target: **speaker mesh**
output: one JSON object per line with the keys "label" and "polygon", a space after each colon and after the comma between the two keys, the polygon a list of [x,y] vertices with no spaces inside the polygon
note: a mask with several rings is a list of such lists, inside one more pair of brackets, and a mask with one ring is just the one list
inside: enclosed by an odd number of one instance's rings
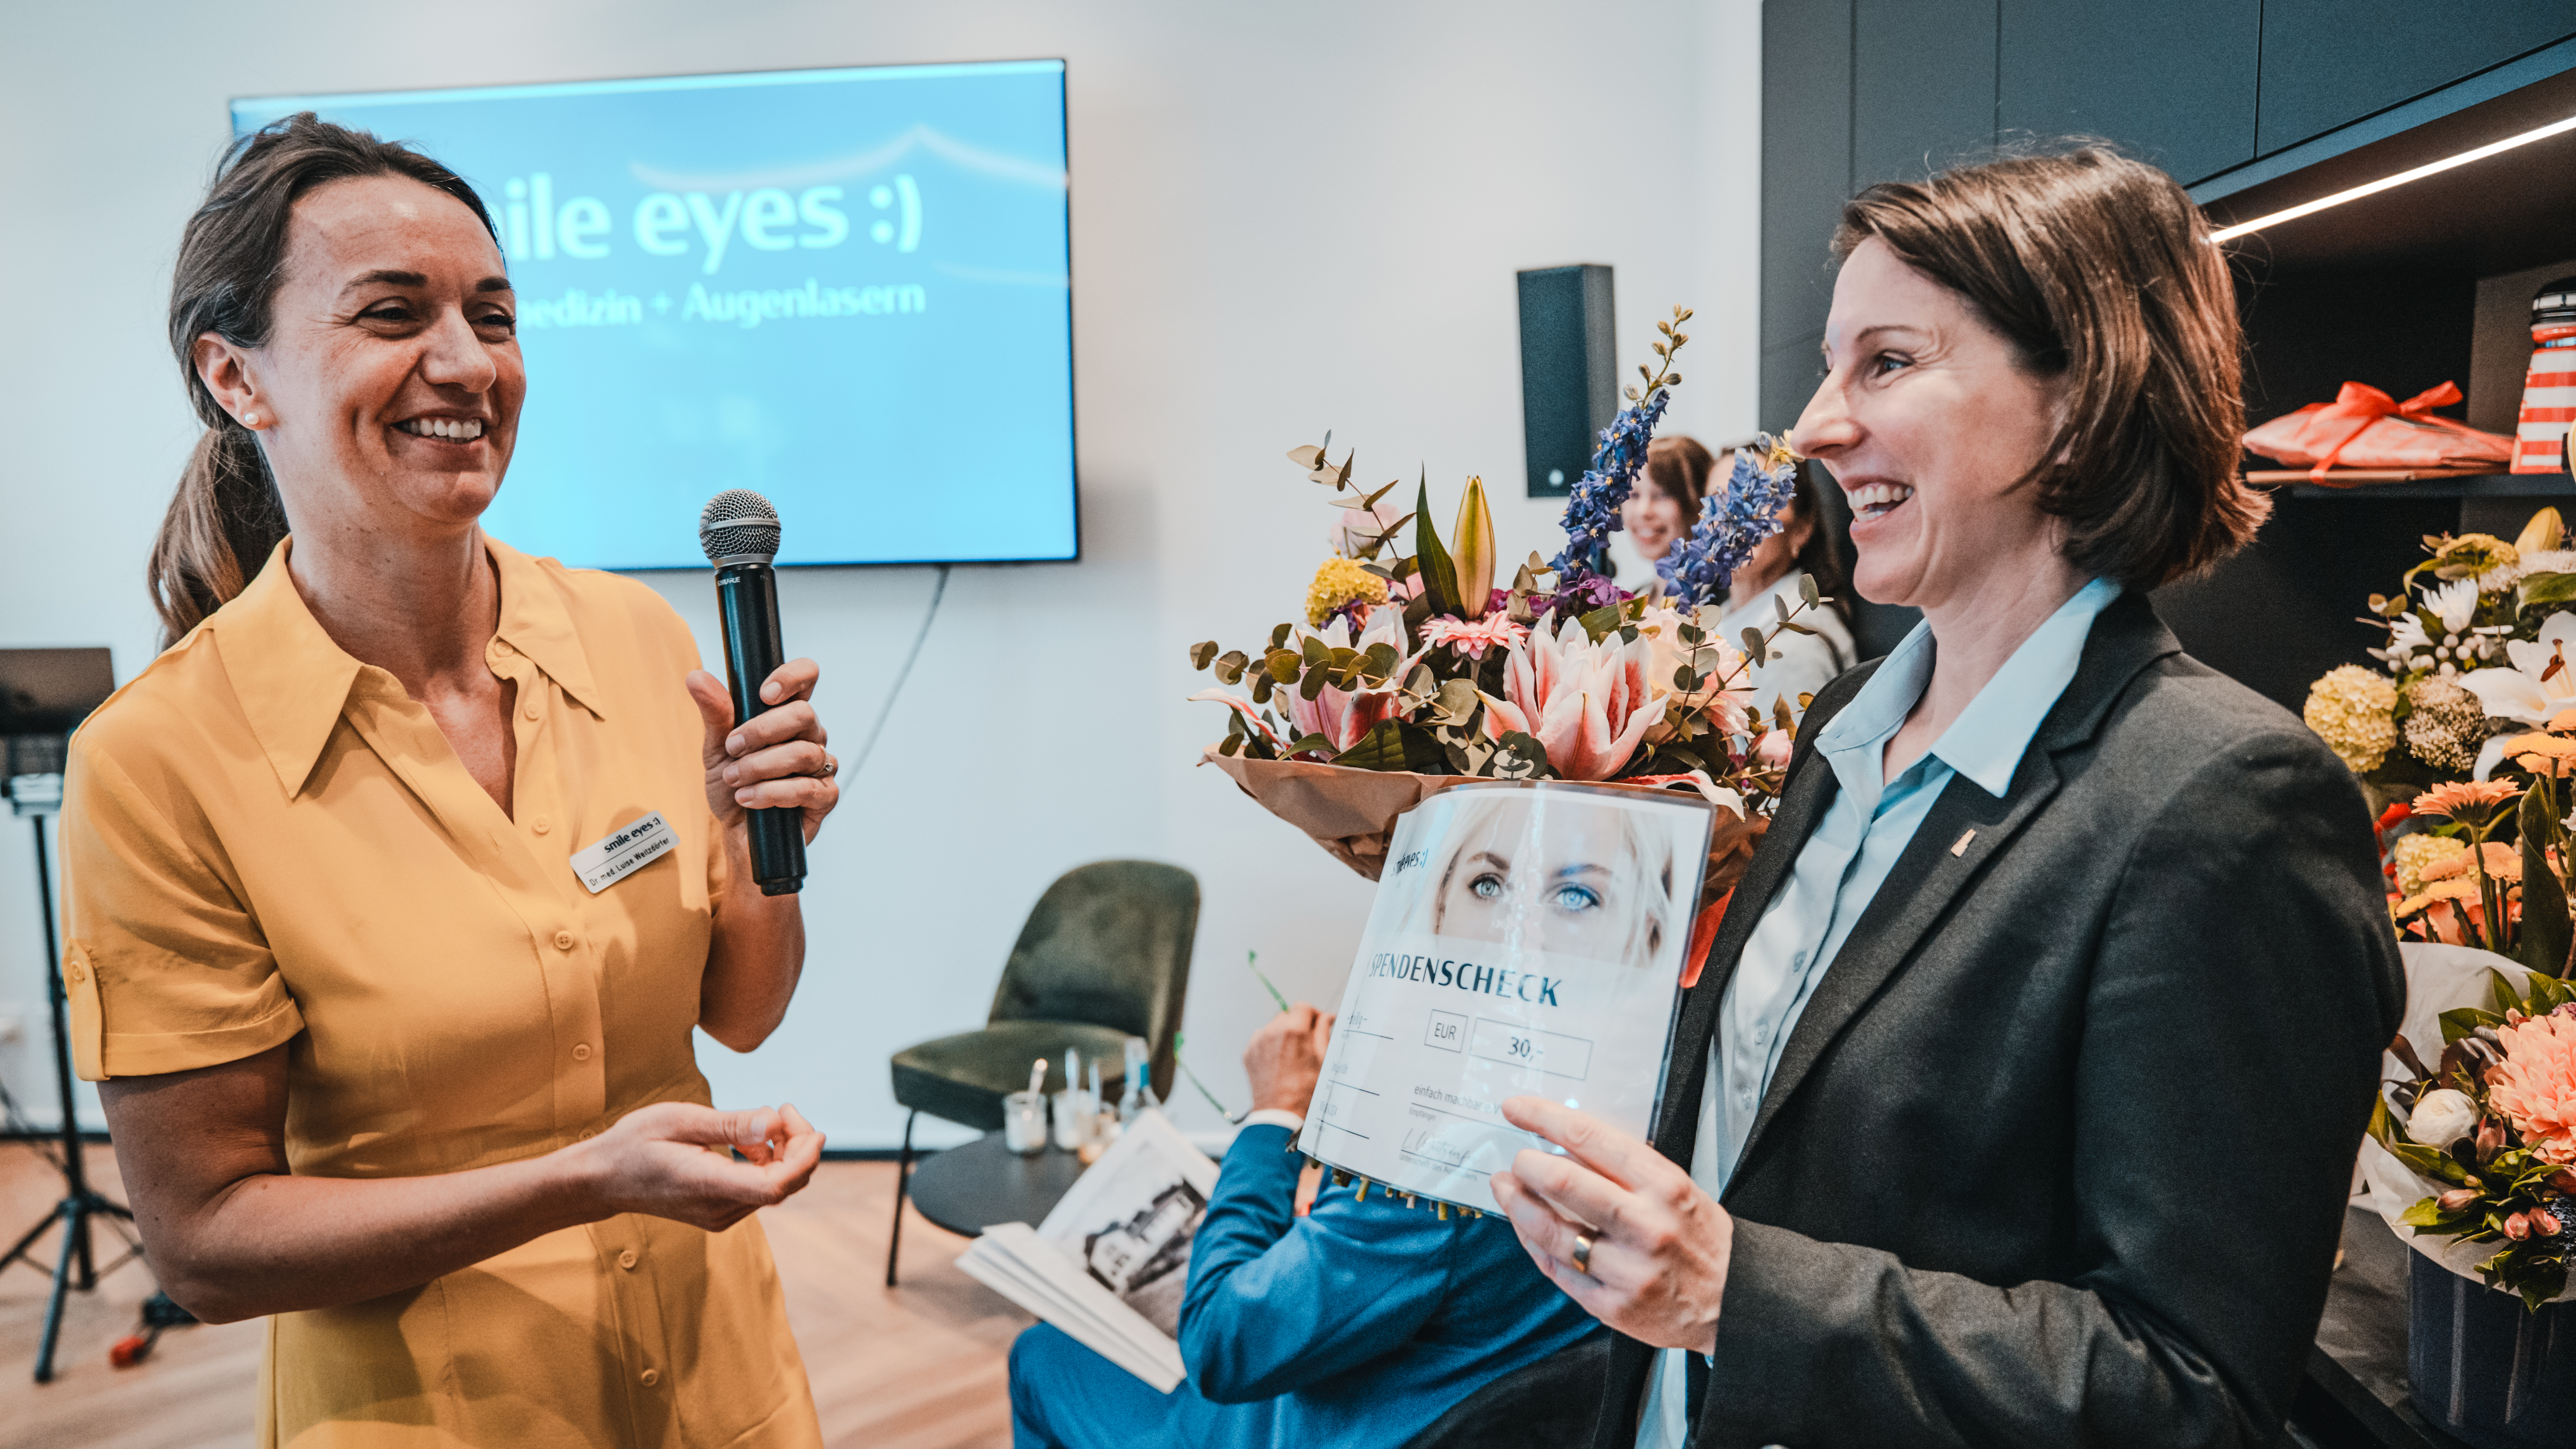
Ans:
{"label": "speaker mesh", "polygon": [[699,525],[699,536],[703,550],[712,564],[751,559],[767,561],[777,553],[781,535],[776,509],[761,495],[753,491],[736,489],[719,493],[704,507]]}

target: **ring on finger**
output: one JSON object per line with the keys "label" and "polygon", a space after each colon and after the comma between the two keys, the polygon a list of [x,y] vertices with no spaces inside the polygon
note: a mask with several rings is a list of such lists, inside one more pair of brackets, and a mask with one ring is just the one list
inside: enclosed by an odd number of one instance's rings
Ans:
{"label": "ring on finger", "polygon": [[826,752],[820,768],[813,772],[813,777],[820,779],[832,779],[837,773],[840,763]]}
{"label": "ring on finger", "polygon": [[1590,1232],[1578,1231],[1576,1235],[1570,1262],[1580,1274],[1590,1275],[1590,1259],[1597,1240]]}

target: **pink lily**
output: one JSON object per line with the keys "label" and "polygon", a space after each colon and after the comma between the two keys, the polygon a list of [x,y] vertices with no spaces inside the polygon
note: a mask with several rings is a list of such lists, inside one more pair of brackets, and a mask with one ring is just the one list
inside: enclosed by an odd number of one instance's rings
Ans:
{"label": "pink lily", "polygon": [[[1350,749],[1378,723],[1397,716],[1400,710],[1399,684],[1413,661],[1400,665],[1381,688],[1347,692],[1328,685],[1309,701],[1294,687],[1279,692],[1297,735],[1321,734],[1335,753]],[[1399,608],[1379,606],[1369,608],[1367,622],[1354,641],[1345,618],[1335,617],[1320,631],[1298,627],[1287,646],[1299,649],[1309,636],[1332,648],[1351,648],[1363,653],[1380,642],[1402,654],[1405,643]]]}
{"label": "pink lily", "polygon": [[1551,768],[1563,779],[1588,781],[1610,779],[1635,753],[1646,732],[1664,719],[1664,702],[1651,688],[1647,676],[1653,645],[1645,636],[1623,644],[1613,634],[1594,644],[1578,621],[1566,618],[1552,636],[1543,626],[1509,652],[1503,701],[1485,695],[1489,733],[1498,739],[1506,730],[1533,734],[1544,748]]}

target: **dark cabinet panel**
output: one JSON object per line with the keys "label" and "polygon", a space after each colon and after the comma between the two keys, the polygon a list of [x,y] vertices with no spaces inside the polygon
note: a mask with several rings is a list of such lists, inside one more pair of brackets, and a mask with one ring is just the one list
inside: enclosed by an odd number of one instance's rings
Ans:
{"label": "dark cabinet panel", "polygon": [[2001,0],[1997,121],[2003,139],[2081,135],[2105,138],[2166,169],[2186,185],[2253,159],[2256,140],[2256,85],[2263,0],[2166,0],[2147,6],[2103,0]]}
{"label": "dark cabinet panel", "polygon": [[1857,0],[1853,7],[1852,113],[1852,180],[1855,187],[1892,179],[1916,179],[1962,161],[1983,158],[1994,142],[1999,0]]}
{"label": "dark cabinet panel", "polygon": [[1850,0],[1773,0],[1763,8],[1761,239],[1761,340],[1766,347],[1822,332],[1829,297],[1828,242],[1850,188],[1852,36]]}
{"label": "dark cabinet panel", "polygon": [[1814,393],[1823,375],[1820,332],[1763,350],[1760,359],[1760,428],[1777,434],[1787,434]]}
{"label": "dark cabinet panel", "polygon": [[2576,5],[2567,0],[2483,0],[2439,6],[2395,0],[2264,0],[2261,26],[2259,148],[2264,154],[2279,150],[2576,33]]}

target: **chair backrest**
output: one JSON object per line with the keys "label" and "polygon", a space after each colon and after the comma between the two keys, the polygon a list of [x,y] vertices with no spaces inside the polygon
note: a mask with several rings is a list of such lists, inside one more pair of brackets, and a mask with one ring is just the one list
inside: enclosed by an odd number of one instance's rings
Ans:
{"label": "chair backrest", "polygon": [[1148,1041],[1155,1091],[1170,1100],[1174,1059],[1173,1038],[1182,1018],[1199,898],[1195,877],[1184,869],[1152,861],[1100,861],[1073,869],[1052,883],[1031,911],[1006,964],[990,1012],[990,1021],[1041,1019],[1091,1023],[1127,1032]]}
{"label": "chair backrest", "polygon": [[1518,1368],[1482,1386],[1409,1441],[1404,1449],[1550,1449],[1589,1442],[1606,1388],[1611,1335],[1601,1332],[1553,1355]]}

